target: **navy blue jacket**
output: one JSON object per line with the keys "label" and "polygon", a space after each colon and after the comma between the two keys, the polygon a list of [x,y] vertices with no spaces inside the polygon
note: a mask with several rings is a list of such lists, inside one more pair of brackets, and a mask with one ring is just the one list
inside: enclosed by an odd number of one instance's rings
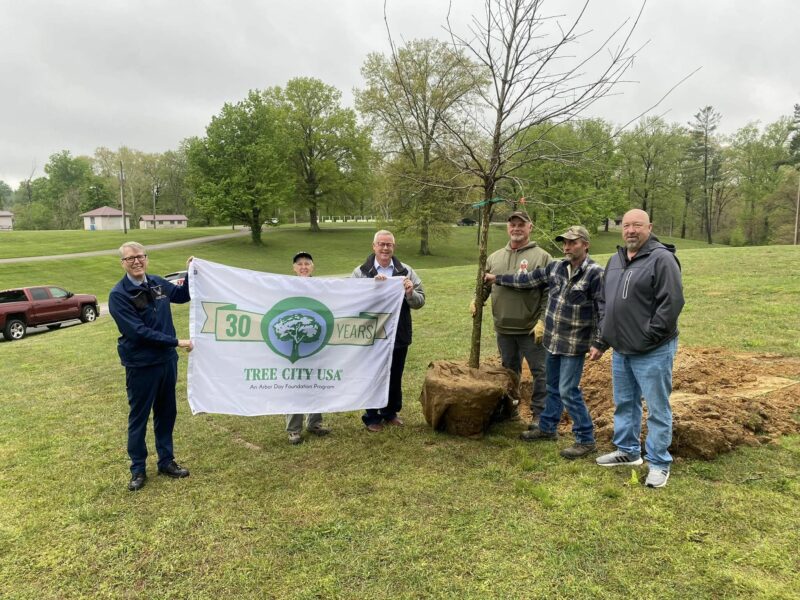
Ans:
{"label": "navy blue jacket", "polygon": [[185,303],[190,300],[188,274],[183,286],[177,286],[160,277],[148,274],[146,286],[137,286],[125,275],[112,289],[109,296],[109,312],[114,319],[121,334],[118,340],[118,351],[122,364],[127,367],[140,367],[158,364],[177,358],[176,348],[178,341],[173,323],[170,303]]}
{"label": "navy blue jacket", "polygon": [[663,244],[652,234],[632,259],[628,261],[626,248],[618,247],[617,253],[611,256],[605,270],[603,289],[599,300],[601,349],[611,346],[615,351],[624,354],[643,354],[651,351],[676,337],[678,333],[678,318],[684,305],[680,266],[674,246]]}

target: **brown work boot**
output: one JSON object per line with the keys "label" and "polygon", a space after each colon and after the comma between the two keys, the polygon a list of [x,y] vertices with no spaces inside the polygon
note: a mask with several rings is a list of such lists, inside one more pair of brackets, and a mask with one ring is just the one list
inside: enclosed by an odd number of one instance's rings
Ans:
{"label": "brown work boot", "polygon": [[575,442],[576,443],[560,451],[560,455],[565,458],[570,460],[584,457],[596,451],[596,444],[592,443],[584,444]]}

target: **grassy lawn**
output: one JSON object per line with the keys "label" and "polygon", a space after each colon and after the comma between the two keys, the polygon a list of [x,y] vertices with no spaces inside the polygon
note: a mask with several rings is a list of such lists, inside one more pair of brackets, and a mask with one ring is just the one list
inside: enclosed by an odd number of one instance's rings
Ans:
{"label": "grassy lawn", "polygon": [[[399,255],[419,270],[429,296],[425,308],[414,313],[415,336],[404,378],[406,428],[368,435],[355,413],[326,416],[334,434],[294,447],[287,445],[281,417],[190,416],[185,399],[185,359],[180,360],[179,413],[175,435],[176,457],[193,471],[190,479],[175,481],[156,476],[152,461],[147,487],[136,495],[127,491],[125,376],[115,352],[116,328],[109,318],[0,345],[0,598],[621,598],[797,598],[800,587],[800,436],[788,436],[771,446],[738,450],[712,462],[678,460],[668,487],[654,491],[632,482],[632,470],[599,469],[591,461],[565,462],[557,453],[567,443],[532,445],[516,440],[523,423],[496,426],[481,442],[434,433],[424,423],[417,399],[427,363],[436,359],[466,357],[470,324],[467,308],[474,278],[474,228],[457,228],[451,242],[434,257],[417,257],[413,241],[400,239]],[[790,247],[685,249],[681,248],[687,303],[681,322],[682,344],[727,346],[733,351],[769,350],[800,357],[800,249]],[[197,256],[237,266],[287,272],[290,254],[303,249],[315,254],[321,275],[347,273],[368,253],[372,230],[312,235],[283,227],[270,231],[266,246],[256,250],[240,239],[204,246]],[[60,276],[106,292],[121,273],[118,262],[101,258],[30,264],[42,278]],[[155,273],[179,268],[189,248],[152,253]],[[175,308],[178,331],[188,332],[188,308]],[[484,355],[494,354],[491,326],[484,329]],[[16,265],[0,265],[2,283]],[[492,247],[501,245],[504,232],[498,231]]]}
{"label": "grassy lawn", "polygon": [[[374,227],[336,224],[325,224],[320,233],[311,233],[305,225],[288,225],[264,230],[262,247],[253,246],[249,237],[242,237],[200,246],[149,251],[151,272],[161,275],[185,268],[186,258],[191,255],[237,267],[279,273],[291,273],[291,257],[301,249],[314,255],[317,276],[348,275],[370,252]],[[112,286],[123,273],[115,255],[24,263],[0,264],[0,290],[17,286],[44,285],[58,285],[77,293],[90,293],[105,301]],[[417,269],[477,264],[477,227],[454,227],[448,240],[433,240],[431,256],[418,256],[419,241],[412,237],[398,236],[397,256]],[[620,241],[619,233],[600,233],[593,237],[593,254],[611,253]],[[138,231],[127,237],[145,244],[172,241],[166,231]],[[497,249],[508,241],[504,226],[496,225],[490,229],[490,249]],[[23,234],[25,245],[31,245],[39,233],[100,235],[107,232],[12,232]],[[709,248],[703,241],[666,239],[679,245],[681,253],[688,248]],[[61,240],[53,252],[68,252],[79,251],[67,244],[66,238],[55,236]],[[560,256],[559,246],[551,241],[545,241],[541,244],[554,256]],[[117,248],[123,240],[109,240],[108,246],[90,249]],[[231,229],[183,230],[221,234]],[[139,233],[165,235],[152,240],[139,237]]]}
{"label": "grassy lawn", "polygon": [[64,253],[75,253],[118,248],[124,242],[133,239],[145,244],[153,244],[229,233],[233,230],[229,227],[158,229],[154,230],[129,229],[127,235],[121,231],[95,231],[73,230],[45,231],[13,231],[0,233],[0,258],[56,255]]}

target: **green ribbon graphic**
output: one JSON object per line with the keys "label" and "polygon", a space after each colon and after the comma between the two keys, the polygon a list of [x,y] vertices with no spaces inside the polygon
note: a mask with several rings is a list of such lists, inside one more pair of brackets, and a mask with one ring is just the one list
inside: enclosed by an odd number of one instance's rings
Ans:
{"label": "green ribbon graphic", "polygon": [[[206,319],[200,332],[214,334],[217,341],[250,342],[264,342],[261,324],[264,314],[236,309],[235,304],[215,302],[201,302]],[[332,335],[326,345],[342,345],[371,346],[376,339],[386,339],[385,325],[392,313],[361,312],[356,316],[334,318]]]}

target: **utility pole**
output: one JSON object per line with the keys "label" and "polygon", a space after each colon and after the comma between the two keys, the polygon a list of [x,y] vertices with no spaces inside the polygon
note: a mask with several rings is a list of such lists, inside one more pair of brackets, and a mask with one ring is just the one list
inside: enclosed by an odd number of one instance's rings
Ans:
{"label": "utility pole", "polygon": [[798,188],[796,202],[796,211],[794,231],[794,245],[798,245],[798,231],[800,227],[800,171],[798,171]]}
{"label": "utility pole", "polygon": [[153,184],[153,229],[156,230],[156,202],[160,187],[158,183]]}
{"label": "utility pole", "polygon": [[120,200],[121,204],[122,216],[123,231],[127,236],[127,225],[125,212],[124,195],[124,174],[122,161],[120,159],[119,164],[119,172],[120,194]]}

